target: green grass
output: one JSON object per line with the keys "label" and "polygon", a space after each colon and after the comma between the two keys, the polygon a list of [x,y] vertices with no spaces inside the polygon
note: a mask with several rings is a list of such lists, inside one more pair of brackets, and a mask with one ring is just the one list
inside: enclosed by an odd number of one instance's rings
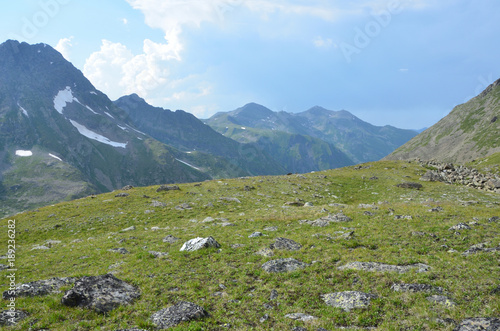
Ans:
{"label": "green grass", "polygon": [[[230,324],[232,330],[291,330],[295,325],[315,330],[319,327],[334,331],[339,326],[375,327],[379,330],[452,330],[454,326],[438,324],[437,319],[451,318],[457,321],[470,317],[492,317],[500,315],[500,297],[489,293],[499,285],[498,253],[481,253],[467,257],[460,255],[473,244],[488,242],[490,248],[500,245],[500,224],[487,222],[491,216],[500,216],[500,196],[460,186],[425,182],[420,191],[395,187],[401,182],[415,181],[427,171],[415,162],[378,162],[362,165],[370,168],[358,170],[351,167],[302,175],[244,178],[179,185],[182,190],[157,193],[155,187],[133,188],[125,198],[116,198],[114,192],[63,203],[16,215],[16,257],[18,283],[56,277],[100,275],[113,271],[117,277],[139,287],[143,295],[131,305],[123,306],[103,316],[85,309],[64,307],[60,303],[62,293],[41,297],[16,299],[17,307],[30,313],[29,317],[11,330],[48,328],[52,330],[113,330],[136,327],[151,329],[150,315],[183,299],[203,306],[211,315],[207,319],[182,324],[171,330],[225,330],[224,325]],[[378,295],[369,308],[346,311],[326,306],[320,295],[339,291],[363,291]],[[424,262],[432,267],[429,272],[400,274],[342,270],[336,268],[352,261],[378,262],[402,265]],[[425,294],[392,292],[390,286],[398,282],[427,284],[444,287],[458,306],[449,308],[428,302]],[[260,269],[263,262],[288,256],[312,264],[304,270],[285,274],[269,274]],[[304,246],[298,252],[276,251],[272,258],[255,255],[256,251],[270,245],[276,237],[290,238]],[[182,244],[190,238],[212,236],[222,245],[221,251],[213,249],[189,253],[179,251]],[[354,220],[349,223],[336,223],[322,229],[299,223],[303,219],[314,219],[341,211]],[[286,319],[284,315],[297,312],[307,313],[319,318],[310,324]],[[476,217],[480,225],[458,235],[448,230],[453,225],[472,222]],[[215,223],[201,223],[206,217],[225,218],[237,226],[223,227]],[[313,207],[283,207],[284,203],[298,198],[313,203]],[[62,240],[48,251],[30,250],[35,245],[42,244],[48,240]],[[354,239],[335,239],[344,228],[354,229]],[[7,218],[1,221],[0,242],[7,243]],[[161,239],[170,234],[182,239],[175,244],[164,244]],[[170,253],[166,259],[155,259],[149,254],[151,250]],[[107,250],[124,246],[131,254],[121,255]],[[7,289],[6,271],[1,271],[0,290]],[[194,208],[182,211],[174,207],[187,202]],[[164,208],[151,207],[153,199],[167,204]],[[223,201],[220,197],[237,197],[242,203]],[[267,236],[247,238],[254,231],[262,231]],[[438,236],[412,236],[414,230]],[[274,288],[280,296],[274,301],[268,300]],[[362,209],[358,204],[374,204],[376,209]],[[413,219],[395,220],[395,215],[409,215]],[[278,226],[277,232],[264,231],[268,226]],[[429,212],[430,207],[443,207],[441,212]],[[270,318],[262,324],[259,319],[268,313]],[[120,232],[133,225],[137,226],[135,231]],[[464,201],[477,201],[474,205],[465,206]],[[265,303],[272,304],[272,309],[264,308]],[[214,292],[223,292],[222,296],[214,296]],[[245,245],[238,248],[231,248],[235,244]],[[459,253],[447,253],[453,248]],[[256,189],[247,191],[245,185]],[[375,215],[364,215],[367,210]],[[153,232],[155,226],[162,228]]]}

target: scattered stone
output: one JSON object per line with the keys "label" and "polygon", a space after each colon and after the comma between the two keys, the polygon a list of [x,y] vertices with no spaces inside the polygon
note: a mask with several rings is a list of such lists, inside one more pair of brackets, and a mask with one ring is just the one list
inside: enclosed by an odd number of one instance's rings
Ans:
{"label": "scattered stone", "polygon": [[264,228],[264,231],[273,232],[278,230],[278,227],[276,226],[270,226],[272,227],[268,227]]}
{"label": "scattered stone", "polygon": [[150,318],[155,326],[161,329],[165,329],[173,327],[183,322],[200,319],[207,317],[209,317],[209,315],[202,307],[190,302],[180,301],[175,305],[161,310],[153,314]]}
{"label": "scattered stone", "polygon": [[210,236],[211,237],[204,238],[198,237],[190,240],[184,243],[180,250],[181,251],[194,251],[199,250],[205,248],[219,248],[221,247],[219,243],[212,237]]}
{"label": "scattered stone", "polygon": [[153,200],[151,204],[152,207],[166,207],[167,205],[165,203],[157,201],[158,200]]}
{"label": "scattered stone", "polygon": [[362,270],[374,272],[391,272],[404,273],[408,272],[415,269],[417,273],[426,272],[430,270],[430,266],[421,263],[410,265],[402,266],[385,264],[381,263],[373,262],[352,262],[345,265],[337,268],[340,270]]}
{"label": "scattered stone", "polygon": [[273,289],[271,292],[270,296],[270,300],[273,301],[277,299],[279,295],[276,289]]}
{"label": "scattered stone", "polygon": [[290,239],[279,237],[275,239],[275,242],[270,245],[270,249],[287,250],[291,251],[300,250],[302,246],[296,242]]}
{"label": "scattered stone", "polygon": [[9,266],[8,265],[0,264],[0,271],[4,270],[9,269]]}
{"label": "scattered stone", "polygon": [[475,254],[481,252],[491,252],[500,251],[500,246],[492,248],[487,248],[486,249],[487,243],[481,243],[472,246],[466,251],[463,253],[462,254],[462,255],[467,256]]}
{"label": "scattered stone", "polygon": [[211,217],[207,217],[201,222],[204,223],[209,223],[215,221],[215,219]]}
{"label": "scattered stone", "polygon": [[235,249],[240,248],[246,246],[243,244],[233,244],[232,243],[231,248]]}
{"label": "scattered stone", "polygon": [[30,250],[47,250],[50,248],[44,245],[36,245]]}
{"label": "scattered stone", "polygon": [[495,331],[500,330],[500,318],[470,318],[462,321],[457,328],[452,331]]}
{"label": "scattered stone", "polygon": [[263,233],[259,232],[256,232],[252,233],[252,234],[247,237],[249,238],[253,238],[263,236]]}
{"label": "scattered stone", "polygon": [[284,205],[287,206],[302,207],[306,204],[304,202],[300,201],[296,200],[298,201],[287,202],[286,201]]}
{"label": "scattered stone", "polygon": [[496,221],[500,220],[500,217],[495,216],[490,218],[489,218],[488,222],[491,223],[498,222]]}
{"label": "scattered stone", "polygon": [[444,291],[445,290],[441,287],[437,287],[426,284],[404,284],[406,283],[396,284],[396,283],[391,286],[391,290],[398,292],[421,292],[432,293],[430,292],[443,293]]}
{"label": "scattered stone", "polygon": [[179,186],[175,185],[162,185],[155,191],[158,192],[168,191],[175,190],[180,190]]}
{"label": "scattered stone", "polygon": [[66,292],[61,301],[61,304],[72,307],[85,307],[94,310],[99,313],[106,313],[122,305],[130,304],[135,299],[140,298],[140,292],[137,288],[121,280],[110,274],[99,276],[89,276],[83,277],[76,282],[74,287]]}
{"label": "scattered stone", "polygon": [[427,300],[431,302],[442,304],[446,306],[451,307],[456,306],[456,303],[452,301],[452,300],[445,296],[439,295],[432,295],[434,296],[427,297]]}
{"label": "scattered stone", "polygon": [[149,251],[148,253],[152,255],[156,258],[164,258],[168,256],[169,254],[165,252]]}
{"label": "scattered stone", "polygon": [[406,183],[401,183],[397,185],[396,186],[400,188],[413,189],[415,189],[420,190],[423,186],[421,184],[412,182],[404,182]]}
{"label": "scattered stone", "polygon": [[265,314],[261,317],[259,321],[261,322],[259,323],[263,323],[269,319],[269,314],[265,313],[267,314]]}
{"label": "scattered stone", "polygon": [[219,200],[223,201],[232,202],[240,203],[242,202],[238,199],[233,197],[220,197]]}
{"label": "scattered stone", "polygon": [[108,249],[108,251],[122,254],[129,254],[129,251],[122,247],[123,248],[118,248]]}
{"label": "scattered stone", "polygon": [[313,203],[309,202],[306,202],[304,205],[304,207],[313,207],[314,206]]}
{"label": "scattered stone", "polygon": [[458,224],[453,226],[448,229],[451,230],[456,231],[459,230],[471,230],[471,227],[468,225],[464,223],[460,223]]}
{"label": "scattered stone", "polygon": [[58,293],[60,288],[67,285],[76,283],[76,278],[71,278],[66,277],[62,278],[52,278],[47,280],[43,280],[35,281],[24,284],[20,284],[16,285],[15,289],[6,291],[3,292],[3,299],[7,300],[11,298],[20,297],[30,297],[47,295],[53,293]]}
{"label": "scattered stone", "polygon": [[270,257],[274,256],[274,252],[269,248],[268,249],[267,247],[260,250],[255,253],[256,255],[260,255],[266,257]]}
{"label": "scattered stone", "polygon": [[395,215],[394,218],[394,220],[411,220],[414,218],[410,215]]}
{"label": "scattered stone", "polygon": [[119,193],[114,196],[116,197],[127,197],[130,195],[127,193],[121,192],[123,193]]}
{"label": "scattered stone", "polygon": [[190,210],[193,208],[187,203],[182,203],[182,204],[175,207],[175,209],[180,211],[185,210]]}
{"label": "scattered stone", "polygon": [[221,222],[223,223],[219,223],[217,224],[223,227],[237,226],[233,223],[227,222]]}
{"label": "scattered stone", "polygon": [[123,187],[122,190],[130,190],[134,188],[132,185],[127,185]]}
{"label": "scattered stone", "polygon": [[444,181],[444,178],[438,173],[434,171],[430,170],[420,178],[421,181],[432,182],[440,182]]}
{"label": "scattered stone", "polygon": [[0,312],[0,326],[13,326],[15,325],[19,322],[29,316],[26,312],[19,310],[13,310],[15,311],[8,310],[4,310]]}
{"label": "scattered stone", "polygon": [[305,268],[306,267],[311,265],[292,258],[286,258],[282,259],[272,260],[267,262],[262,265],[262,268],[266,271],[270,273],[276,273],[289,272]]}
{"label": "scattered stone", "polygon": [[329,214],[329,215],[312,221],[308,220],[300,220],[299,223],[302,224],[308,224],[312,226],[322,227],[326,227],[327,226],[331,223],[348,222],[352,221],[352,219],[341,212],[340,212],[336,214]]}
{"label": "scattered stone", "polygon": [[302,313],[291,313],[293,314],[288,314],[284,316],[287,318],[291,318],[289,319],[297,320],[301,321],[306,322],[312,321],[317,319],[318,318],[311,315],[309,315]]}
{"label": "scattered stone", "polygon": [[127,232],[135,230],[137,228],[134,226],[130,226],[132,227],[126,228],[121,230],[120,232]]}
{"label": "scattered stone", "polygon": [[347,291],[343,292],[338,292],[322,295],[322,299],[324,300],[326,304],[333,307],[340,308],[348,312],[353,309],[358,308],[365,308],[369,306],[371,299],[375,299],[378,297],[376,295],[355,291]]}

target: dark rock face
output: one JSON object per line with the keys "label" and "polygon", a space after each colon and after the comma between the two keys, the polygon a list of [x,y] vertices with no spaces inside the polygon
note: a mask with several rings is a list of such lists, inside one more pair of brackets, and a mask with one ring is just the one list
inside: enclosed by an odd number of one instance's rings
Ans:
{"label": "dark rock face", "polygon": [[270,245],[271,250],[272,249],[287,250],[291,251],[300,250],[302,246],[296,242],[290,239],[278,237],[279,238],[276,238],[275,242]]}
{"label": "dark rock face", "polygon": [[116,308],[120,305],[128,304],[140,297],[140,293],[137,288],[117,278],[110,274],[99,276],[95,276],[83,277],[76,282],[74,288],[66,292],[61,301],[61,304],[72,307],[84,307],[92,309],[99,313],[106,313]]}
{"label": "dark rock face", "polygon": [[201,307],[193,303],[181,301],[174,305],[168,308],[163,309],[151,315],[151,320],[157,327],[161,329],[165,329],[173,327],[183,322],[204,318],[210,315]]}
{"label": "dark rock face", "polygon": [[297,270],[302,269],[310,265],[310,264],[305,263],[292,258],[286,258],[284,259],[280,259],[269,261],[263,264],[262,267],[264,270],[270,273],[276,273],[289,272]]}
{"label": "dark rock face", "polygon": [[453,330],[455,331],[493,331],[500,330],[500,318],[471,318],[462,321],[458,327]]}
{"label": "dark rock face", "polygon": [[24,296],[27,297],[40,296],[47,295],[53,293],[57,293],[61,287],[69,284],[73,284],[76,280],[75,278],[63,278],[54,278],[50,279],[31,282],[24,284],[17,285],[15,290],[11,291],[3,291],[3,298],[7,300],[13,297],[20,297]]}
{"label": "dark rock face", "polygon": [[0,312],[0,326],[11,326],[15,325],[20,321],[28,316],[29,315],[25,312],[20,310],[9,311],[11,310],[5,310]]}

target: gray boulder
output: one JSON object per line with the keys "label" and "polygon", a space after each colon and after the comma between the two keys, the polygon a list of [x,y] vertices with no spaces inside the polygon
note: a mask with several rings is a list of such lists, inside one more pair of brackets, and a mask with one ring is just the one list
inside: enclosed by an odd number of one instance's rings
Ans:
{"label": "gray boulder", "polygon": [[0,312],[0,326],[13,326],[17,324],[20,321],[27,317],[29,315],[25,312],[20,310],[13,310],[15,311],[8,310],[4,310]]}
{"label": "gray boulder", "polygon": [[89,276],[83,277],[76,282],[74,287],[66,292],[61,301],[61,304],[72,307],[85,307],[94,310],[99,313],[106,313],[122,305],[130,304],[135,299],[140,297],[139,289],[117,278],[111,274],[99,276]]}
{"label": "gray boulder", "polygon": [[210,236],[211,237],[203,238],[200,237],[192,239],[184,243],[180,250],[181,251],[194,251],[199,250],[205,248],[219,248],[221,247],[219,243],[212,237]]}
{"label": "gray boulder", "polygon": [[279,237],[277,238],[276,238],[274,243],[270,244],[270,248],[273,249],[286,250],[293,251],[300,250],[302,246],[296,242],[290,239]]}
{"label": "gray boulder", "polygon": [[3,292],[3,299],[9,299],[13,297],[26,297],[41,296],[59,292],[59,289],[64,286],[75,283],[76,278],[63,278],[53,278],[46,280],[35,281],[24,284],[17,284],[15,290]]}
{"label": "gray boulder", "polygon": [[346,311],[349,311],[356,308],[365,308],[369,306],[371,299],[377,298],[377,295],[354,291],[346,291],[344,292],[338,292],[322,295],[322,299],[324,300],[326,304],[333,307],[340,308]]}
{"label": "gray boulder", "polygon": [[293,314],[288,314],[284,316],[287,318],[291,318],[289,319],[297,320],[305,322],[312,321],[317,319],[317,317],[314,317],[314,316],[302,313],[291,313]]}
{"label": "gray boulder", "polygon": [[180,240],[181,239],[174,237],[176,236],[171,235],[167,235],[166,237],[161,240],[165,243],[168,243],[173,244]]}
{"label": "gray boulder", "polygon": [[266,271],[270,273],[276,273],[289,272],[301,269],[303,269],[311,264],[305,263],[292,258],[287,258],[283,259],[272,260],[267,262],[262,265],[262,268]]}
{"label": "gray boulder", "polygon": [[430,292],[443,293],[444,291],[445,290],[441,287],[436,287],[431,285],[425,284],[408,284],[402,283],[400,284],[393,284],[391,287],[392,290],[398,292],[421,292],[432,293]]}
{"label": "gray boulder", "polygon": [[183,322],[204,318],[210,315],[201,307],[193,303],[189,302],[182,301],[168,308],[163,309],[151,315],[151,320],[155,326],[161,329],[165,329],[173,327]]}
{"label": "gray boulder", "polygon": [[430,268],[430,266],[421,263],[410,265],[402,266],[385,264],[381,263],[373,262],[352,262],[342,266],[338,267],[338,269],[343,270],[362,270],[376,272],[390,272],[405,273],[415,269],[417,273],[423,272],[427,272]]}
{"label": "gray boulder", "polygon": [[500,318],[470,318],[462,321],[453,331],[495,331],[500,330]]}

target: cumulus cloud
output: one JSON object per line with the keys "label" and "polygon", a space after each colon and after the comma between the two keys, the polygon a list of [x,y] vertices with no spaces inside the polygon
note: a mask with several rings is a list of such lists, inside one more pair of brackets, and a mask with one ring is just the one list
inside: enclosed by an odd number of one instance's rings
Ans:
{"label": "cumulus cloud", "polygon": [[320,36],[314,38],[313,41],[314,46],[318,48],[329,48],[333,46],[333,40],[329,38],[326,38],[326,39]]}
{"label": "cumulus cloud", "polygon": [[70,58],[71,50],[73,46],[72,41],[74,38],[74,36],[70,36],[72,37],[60,39],[55,47],[56,50],[61,53],[66,60],[70,61]]}

